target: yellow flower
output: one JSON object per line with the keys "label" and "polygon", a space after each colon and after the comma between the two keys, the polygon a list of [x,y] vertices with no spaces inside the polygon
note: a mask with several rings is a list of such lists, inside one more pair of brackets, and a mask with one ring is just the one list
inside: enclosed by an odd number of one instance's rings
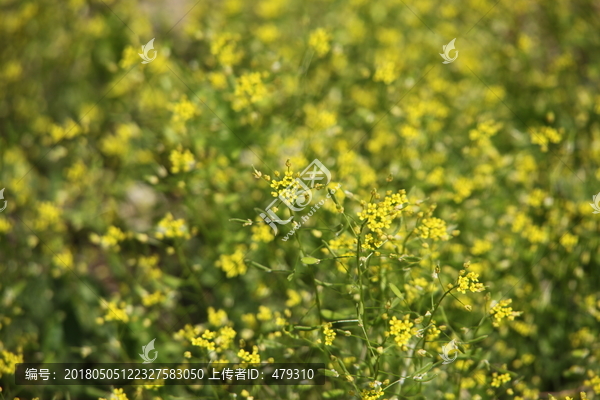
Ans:
{"label": "yellow flower", "polygon": [[259,27],[256,31],[256,35],[259,39],[265,43],[269,43],[274,41],[280,36],[279,30],[276,25],[272,24],[266,24]]}
{"label": "yellow flower", "polygon": [[542,152],[548,152],[548,143],[559,143],[561,139],[564,132],[562,128],[558,130],[551,127],[544,126],[536,129],[534,128],[530,128],[529,131],[531,138],[532,143],[540,145]]}
{"label": "yellow flower", "polygon": [[499,387],[504,383],[511,381],[510,374],[507,373],[500,375],[496,372],[495,371],[492,375],[492,381],[491,386],[494,387]]}
{"label": "yellow flower", "polygon": [[337,121],[337,115],[333,112],[328,111],[310,104],[304,105],[304,110],[306,114],[305,124],[309,127],[317,131],[321,131],[336,125]]}
{"label": "yellow flower", "polygon": [[261,224],[259,225],[255,225],[251,226],[252,234],[251,240],[255,242],[261,242],[268,243],[274,240],[274,236],[272,230],[270,226],[265,224]]}
{"label": "yellow flower", "polygon": [[301,295],[295,290],[291,289],[287,289],[286,294],[287,292],[288,299],[285,303],[286,307],[293,307],[301,303],[302,299]]}
{"label": "yellow flower", "polygon": [[386,335],[390,335],[394,336],[395,343],[405,351],[408,349],[407,344],[412,336],[412,327],[415,325],[409,320],[410,316],[407,314],[403,320],[398,320],[394,315],[390,321],[390,328]]}
{"label": "yellow flower", "polygon": [[106,234],[102,236],[95,234],[90,235],[90,238],[93,243],[98,244],[104,249],[111,248],[118,251],[120,247],[118,243],[126,239],[126,235],[119,228],[111,225],[108,229]]}
{"label": "yellow flower", "polygon": [[227,87],[227,79],[226,75],[220,72],[215,72],[208,74],[208,78],[213,88],[218,90],[223,89]]}
{"label": "yellow flower", "polygon": [[472,248],[471,249],[471,253],[475,255],[480,255],[486,253],[492,249],[492,243],[486,240],[476,239],[474,244]]}
{"label": "yellow flower", "polygon": [[119,67],[124,68],[128,68],[133,65],[137,63],[141,63],[143,61],[139,55],[140,51],[130,45],[129,45],[124,48],[121,59],[119,62]]}
{"label": "yellow flower", "polygon": [[327,346],[331,346],[336,336],[336,332],[330,328],[332,328],[332,323],[328,323],[324,325],[323,326],[323,331],[325,338],[325,345]]}
{"label": "yellow flower", "polygon": [[236,50],[237,45],[236,41],[239,40],[239,34],[223,33],[216,36],[212,42],[210,51],[217,59],[220,64],[225,67],[230,67],[239,63],[243,55],[241,51]]}
{"label": "yellow flower", "polygon": [[142,302],[145,307],[149,307],[155,304],[157,304],[165,301],[166,300],[166,296],[160,291],[156,291],[155,293],[151,294],[146,294],[142,296]]}
{"label": "yellow flower", "polygon": [[584,380],[584,385],[586,385],[591,386],[594,391],[596,394],[600,394],[600,376],[596,375],[593,371],[588,371],[588,374],[591,378],[585,381]]}
{"label": "yellow flower", "polygon": [[258,72],[251,73],[246,73],[236,79],[236,84],[232,106],[235,111],[238,111],[260,101],[265,98],[267,94],[267,90],[261,78],[262,74]]}
{"label": "yellow flower", "polygon": [[370,389],[363,389],[361,393],[361,400],[376,400],[380,398],[380,397],[384,395],[384,392],[381,386],[381,382],[376,381],[371,383],[368,385],[372,388]]}
{"label": "yellow flower", "polygon": [[418,233],[421,238],[428,239],[433,239],[434,241],[443,240],[448,240],[450,237],[446,231],[447,229],[445,221],[438,218],[424,218],[418,228]]}
{"label": "yellow flower", "polygon": [[23,363],[23,355],[21,354],[12,353],[6,350],[2,350],[0,360],[0,378],[5,374],[14,374],[17,363]]}
{"label": "yellow flower", "polygon": [[358,215],[361,221],[366,219],[368,228],[377,234],[383,234],[383,230],[391,227],[391,222],[401,214],[403,205],[408,202],[405,190],[400,190],[395,195],[388,191],[387,194],[383,201],[376,203],[368,203],[365,208],[363,204],[363,211],[358,213]]}
{"label": "yellow flower", "polygon": [[241,348],[237,354],[237,355],[242,361],[243,362],[249,363],[256,364],[260,363],[260,356],[258,353],[258,348],[257,346],[253,346],[253,351],[254,352],[250,353],[242,349]]}
{"label": "yellow flower", "polygon": [[191,102],[184,96],[179,102],[169,105],[169,107],[173,113],[172,118],[174,122],[185,122],[192,118],[196,115],[198,111],[195,104]]}
{"label": "yellow flower", "polygon": [[38,217],[35,221],[34,225],[36,230],[44,230],[51,226],[55,226],[60,220],[62,212],[60,209],[49,202],[41,202],[38,206]]}
{"label": "yellow flower", "polygon": [[247,270],[247,266],[244,262],[244,257],[246,252],[246,248],[243,244],[236,247],[234,254],[230,255],[221,255],[219,259],[215,263],[215,265],[223,270],[228,278],[231,278],[236,276],[245,274]]}
{"label": "yellow flower", "polygon": [[578,242],[578,236],[570,234],[571,233],[566,233],[561,237],[560,242],[560,244],[564,246],[567,251],[568,252],[572,252],[572,251],[574,247]]}
{"label": "yellow flower", "polygon": [[[113,389],[113,393],[110,397],[109,400],[128,400],[127,396],[126,395],[123,391],[123,389],[115,389],[117,388]],[[102,398],[101,398],[98,400],[107,400]]]}
{"label": "yellow flower", "polygon": [[330,48],[330,44],[331,38],[330,34],[323,28],[319,28],[311,32],[309,39],[309,46],[314,50],[318,57],[322,57],[329,52]]}
{"label": "yellow flower", "polygon": [[158,224],[157,231],[154,236],[159,239],[168,238],[179,238],[190,239],[191,236],[187,227],[184,219],[174,219],[173,215],[169,212]]}
{"label": "yellow flower", "polygon": [[376,82],[382,82],[388,85],[395,81],[398,77],[398,74],[396,66],[396,62],[392,60],[383,60],[378,63],[376,67],[376,71],[372,79]]}
{"label": "yellow flower", "polygon": [[228,321],[227,312],[226,314],[225,310],[219,309],[217,312],[213,307],[209,307],[208,310],[208,322],[212,325],[216,327],[219,327],[225,325]]}
{"label": "yellow flower", "polygon": [[101,307],[106,310],[106,312],[102,323],[105,321],[119,321],[127,323],[129,321],[129,317],[128,312],[130,307],[127,306],[125,302],[121,302],[117,305],[117,301],[112,301],[108,303],[108,306],[105,302],[101,302]]}
{"label": "yellow flower", "polygon": [[181,146],[176,150],[172,150],[170,154],[169,159],[171,163],[171,172],[175,174],[181,172],[189,172],[195,167],[196,163],[194,155],[187,149],[183,152]]}
{"label": "yellow flower", "polygon": [[508,305],[512,303],[512,299],[507,299],[501,301],[492,307],[490,311],[491,314],[494,315],[495,320],[493,323],[494,326],[498,327],[502,319],[506,318],[511,321],[517,316],[521,315],[522,312],[513,311],[512,307]]}
{"label": "yellow flower", "polygon": [[259,311],[257,314],[257,319],[261,321],[268,321],[272,319],[273,318],[272,313],[269,307],[264,306],[260,305],[262,306],[259,306]]}
{"label": "yellow flower", "polygon": [[[466,276],[459,276],[457,284],[458,284],[458,291],[464,294],[468,289],[472,292],[480,292],[485,290],[483,283],[479,283],[478,279],[479,275],[474,272],[469,272]],[[465,272],[466,271],[461,271],[461,275]]]}

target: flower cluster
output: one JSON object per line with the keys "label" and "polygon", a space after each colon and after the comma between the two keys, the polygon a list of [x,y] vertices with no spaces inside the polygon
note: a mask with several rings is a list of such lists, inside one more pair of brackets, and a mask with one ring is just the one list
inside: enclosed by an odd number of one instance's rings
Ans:
{"label": "flower cluster", "polygon": [[370,389],[364,389],[361,393],[361,400],[376,400],[380,398],[380,397],[384,395],[384,392],[381,386],[383,384],[380,382],[377,381],[369,383]]}
{"label": "flower cluster", "polygon": [[499,373],[495,372],[492,375],[492,379],[491,386],[494,387],[499,387],[503,384],[509,382],[511,379],[510,374],[506,373],[502,374],[497,374]]}
{"label": "flower cluster", "polygon": [[480,292],[486,289],[483,284],[478,282],[479,274],[474,272],[470,272],[466,275],[464,275],[466,271],[461,269],[460,274],[461,276],[458,277],[457,286],[458,284],[457,290],[464,294],[468,289],[472,292]]}
{"label": "flower cluster", "polygon": [[185,172],[189,172],[195,167],[196,163],[194,156],[189,149],[183,151],[180,145],[179,148],[172,150],[169,156],[169,159],[171,163],[171,171],[174,175],[182,171]]}
{"label": "flower cluster", "polygon": [[237,354],[237,355],[242,361],[247,363],[254,364],[260,363],[260,356],[258,353],[258,347],[253,345],[253,349],[252,353],[249,352],[241,348]]}
{"label": "flower cluster", "polygon": [[512,303],[512,299],[507,299],[499,302],[490,309],[490,314],[494,315],[495,320],[493,323],[494,326],[498,327],[501,321],[505,318],[511,321],[517,316],[521,315],[521,312],[512,311],[514,310],[508,305]]}
{"label": "flower cluster", "polygon": [[228,278],[231,278],[236,276],[245,274],[247,270],[247,267],[244,261],[244,257],[246,252],[246,248],[243,244],[236,247],[235,252],[231,255],[221,255],[219,259],[215,263],[215,265],[223,270]]}
{"label": "flower cluster", "polygon": [[[110,400],[128,400],[128,398],[124,392],[123,389],[119,388],[115,388],[109,399]],[[108,400],[104,398],[103,398],[99,398],[99,400]]]}
{"label": "flower cluster", "polygon": [[309,47],[313,48],[318,57],[321,57],[328,53],[330,49],[330,44],[331,38],[329,34],[324,28],[319,28],[311,32],[309,39]]}
{"label": "flower cluster", "polygon": [[414,325],[409,319],[411,317],[407,314],[403,320],[398,320],[395,316],[391,318],[389,323],[390,327],[388,332],[386,332],[386,336],[390,335],[394,336],[394,341],[401,349],[405,351],[409,348],[405,345],[407,345],[412,336],[412,329]]}
{"label": "flower cluster", "polygon": [[323,333],[325,337],[325,345],[327,346],[331,346],[336,336],[336,332],[332,329],[332,323],[328,323],[324,325],[323,326]]}
{"label": "flower cluster", "polygon": [[120,321],[126,323],[129,321],[129,315],[132,310],[131,306],[122,301],[117,304],[117,301],[112,301],[107,304],[103,301],[101,303],[101,307],[106,310],[104,318],[100,317],[96,319],[97,324],[102,324],[106,321]]}
{"label": "flower cluster", "polygon": [[253,73],[247,73],[241,76],[237,79],[232,107],[234,110],[238,111],[262,100],[267,94],[267,90],[261,78],[268,76],[268,73],[251,72]]}
{"label": "flower cluster", "polygon": [[449,236],[447,232],[446,222],[438,218],[424,218],[418,228],[418,232],[420,237],[426,239],[433,239],[434,241],[443,240],[448,240],[450,236]]}
{"label": "flower cluster", "polygon": [[2,349],[0,361],[0,378],[4,374],[14,374],[17,363],[24,363],[22,354],[16,354]]}
{"label": "flower cluster", "polygon": [[187,227],[184,219],[175,219],[171,213],[169,212],[158,224],[155,235],[156,239],[171,238],[180,238],[189,239],[191,236]]}
{"label": "flower cluster", "polygon": [[540,145],[542,152],[548,152],[548,143],[559,143],[562,137],[563,131],[562,129],[557,130],[551,127],[544,126],[536,129],[532,128],[529,131],[531,138],[532,143]]}

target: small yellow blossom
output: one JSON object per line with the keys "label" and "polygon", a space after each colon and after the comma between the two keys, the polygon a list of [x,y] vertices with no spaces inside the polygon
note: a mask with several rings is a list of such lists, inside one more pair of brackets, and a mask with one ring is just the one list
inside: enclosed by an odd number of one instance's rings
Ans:
{"label": "small yellow blossom", "polygon": [[2,350],[0,360],[0,377],[7,374],[15,374],[16,364],[24,362],[22,354],[12,353],[6,350]]}
{"label": "small yellow blossom", "polygon": [[384,395],[384,392],[381,386],[383,384],[380,382],[376,381],[369,384],[369,385],[371,389],[363,389],[361,393],[361,400],[376,400],[380,398],[380,397]]}
{"label": "small yellow blossom", "polygon": [[190,239],[191,236],[187,227],[184,219],[174,219],[173,215],[169,212],[158,224],[155,235],[156,239],[171,238],[179,238]]}
{"label": "small yellow blossom", "polygon": [[542,152],[548,152],[548,143],[559,143],[562,137],[563,129],[557,130],[551,127],[544,126],[536,129],[530,127],[529,134],[530,134],[532,143],[540,145]]}
{"label": "small yellow blossom", "polygon": [[[113,388],[113,392],[108,400],[128,400],[127,396],[126,395],[123,390],[124,389],[119,389],[115,388],[114,390]],[[100,398],[98,399],[101,400],[106,400],[108,399]]]}
{"label": "small yellow blossom", "polygon": [[327,346],[331,346],[336,336],[336,332],[330,328],[332,328],[332,323],[328,323],[324,325],[323,326],[323,333],[325,337],[325,345]]}
{"label": "small yellow blossom", "polygon": [[155,293],[142,296],[142,302],[145,307],[149,307],[155,304],[158,304],[163,302],[166,300],[166,296],[160,291],[156,291]]}
{"label": "small yellow blossom", "polygon": [[494,387],[499,387],[503,384],[508,382],[511,380],[510,376],[511,375],[507,373],[499,375],[496,371],[492,375],[492,379],[491,386]]}
{"label": "small yellow blossom", "polygon": [[[484,285],[478,281],[479,274],[474,272],[470,272],[465,276],[459,276],[457,284],[458,284],[458,291],[464,294],[468,289],[472,292],[480,292],[486,289],[485,288]],[[465,271],[460,271],[463,272]]]}
{"label": "small yellow blossom", "polygon": [[237,354],[237,355],[242,361],[243,362],[255,364],[260,363],[260,356],[258,353],[258,348],[257,346],[253,346],[253,351],[254,352],[250,353],[242,349],[241,348]]}
{"label": "small yellow blossom", "polygon": [[302,299],[301,295],[295,290],[291,289],[287,289],[286,294],[287,292],[288,299],[285,303],[286,307],[293,307],[301,303]]}
{"label": "small yellow blossom", "polygon": [[309,39],[309,47],[313,48],[318,57],[322,57],[329,52],[330,48],[330,44],[331,38],[330,34],[323,28],[319,28],[311,32]]}
{"label": "small yellow blossom", "polygon": [[420,237],[426,239],[433,239],[434,241],[443,240],[447,240],[451,237],[447,232],[446,222],[438,218],[424,218],[418,228],[418,232]]}
{"label": "small yellow blossom", "polygon": [[219,327],[225,325],[228,321],[227,312],[226,314],[225,310],[219,309],[217,312],[213,307],[209,307],[208,310],[208,322],[212,325],[216,327]]}
{"label": "small yellow blossom", "polygon": [[101,302],[101,307],[106,310],[105,315],[102,321],[120,321],[126,323],[129,321],[129,308],[124,301],[117,304],[117,301],[112,301],[107,304],[105,302]]}
{"label": "small yellow blossom", "polygon": [[410,316],[407,314],[403,320],[398,320],[394,315],[390,321],[390,327],[389,332],[386,332],[387,335],[392,335],[397,345],[405,351],[408,349],[407,344],[412,336],[412,327],[415,325],[409,320]]}
{"label": "small yellow blossom", "polygon": [[174,174],[181,172],[189,172],[195,167],[196,163],[194,156],[189,149],[182,151],[181,146],[176,150],[172,150],[170,154],[169,159],[171,163],[171,172]]}
{"label": "small yellow blossom", "polygon": [[261,321],[268,321],[272,319],[273,317],[271,309],[268,307],[264,306],[260,305],[262,306],[259,306],[259,311],[257,314],[257,319]]}
{"label": "small yellow blossom", "polygon": [[235,252],[231,255],[221,255],[219,259],[215,263],[215,265],[223,270],[226,274],[229,279],[236,276],[245,274],[247,270],[247,266],[244,262],[244,257],[246,252],[246,248],[243,244],[236,247]]}
{"label": "small yellow blossom", "polygon": [[173,114],[172,118],[174,122],[184,122],[194,117],[198,112],[196,106],[191,102],[184,96],[178,103],[171,104],[169,108],[172,110]]}
{"label": "small yellow blossom", "polygon": [[517,316],[521,315],[521,312],[512,311],[514,310],[508,305],[512,303],[512,299],[507,299],[501,301],[490,309],[490,314],[494,315],[495,320],[493,323],[494,326],[498,327],[502,319],[506,318],[511,321]]}
{"label": "small yellow blossom", "polygon": [[232,106],[235,111],[239,111],[247,107],[264,99],[267,95],[267,90],[262,80],[262,74],[258,72],[254,72],[250,73],[246,73],[236,79],[236,84]]}

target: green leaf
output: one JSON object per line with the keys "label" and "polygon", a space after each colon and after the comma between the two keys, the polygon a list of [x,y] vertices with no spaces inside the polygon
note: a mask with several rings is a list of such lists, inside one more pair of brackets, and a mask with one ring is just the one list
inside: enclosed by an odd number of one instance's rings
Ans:
{"label": "green leaf", "polygon": [[389,283],[389,286],[392,291],[398,298],[403,299],[403,295],[402,294],[398,288],[397,286],[392,283]]}
{"label": "green leaf", "polygon": [[347,309],[338,311],[334,311],[326,309],[321,309],[321,313],[322,317],[328,320],[333,320],[354,319],[355,317],[355,311],[351,309]]}
{"label": "green leaf", "polygon": [[303,257],[301,260],[301,262],[308,265],[319,264],[321,260],[317,259],[313,257],[307,256],[308,257]]}
{"label": "green leaf", "polygon": [[482,340],[483,340],[488,337],[488,335],[485,335],[478,337],[474,339],[467,341],[461,343],[465,344],[468,344],[478,342]]}
{"label": "green leaf", "polygon": [[345,391],[342,389],[333,389],[335,390],[330,390],[323,393],[323,398],[327,399],[337,397],[339,397],[345,394]]}
{"label": "green leaf", "polygon": [[295,273],[293,272],[289,275],[288,275],[287,279],[288,281],[292,281],[293,278]]}

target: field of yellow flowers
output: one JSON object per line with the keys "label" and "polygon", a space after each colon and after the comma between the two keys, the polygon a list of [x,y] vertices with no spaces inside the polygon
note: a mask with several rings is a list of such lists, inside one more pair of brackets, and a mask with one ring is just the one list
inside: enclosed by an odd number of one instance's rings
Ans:
{"label": "field of yellow flowers", "polygon": [[[593,0],[443,0],[64,0],[0,0],[0,327],[0,399],[97,400],[241,399],[245,400],[600,399],[600,195],[600,2]],[[152,339],[157,362],[183,366],[196,363],[322,363],[325,385],[251,385],[169,384],[165,379],[138,385],[77,384],[61,385],[17,385],[16,366],[21,363],[77,363],[84,368],[111,363],[140,363]]]}

